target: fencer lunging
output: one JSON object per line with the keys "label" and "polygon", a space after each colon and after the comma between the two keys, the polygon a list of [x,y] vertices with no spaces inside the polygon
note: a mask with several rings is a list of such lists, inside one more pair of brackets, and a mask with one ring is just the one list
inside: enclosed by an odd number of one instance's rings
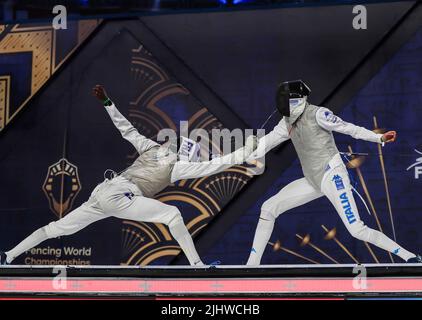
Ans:
{"label": "fencer lunging", "polygon": [[123,137],[135,147],[139,155],[132,165],[119,175],[115,175],[112,179],[107,179],[96,187],[87,201],[64,217],[37,230],[8,252],[1,253],[0,264],[8,264],[21,254],[48,239],[73,234],[94,222],[113,216],[119,218],[145,222],[162,223],[168,226],[171,234],[178,243],[185,254],[191,265],[203,265],[194,245],[193,241],[185,225],[181,214],[177,207],[166,204],[151,198],[170,184],[178,180],[196,178],[207,176],[220,172],[236,164],[241,164],[252,152],[256,147],[256,140],[254,136],[248,137],[245,146],[228,155],[204,162],[196,162],[190,161],[196,153],[192,145],[182,146],[186,161],[180,161],[180,156],[170,150],[169,145],[162,145],[141,135],[119,111],[107,96],[102,86],[96,86],[93,90],[93,94],[102,102],[111,119]]}
{"label": "fencer lunging", "polygon": [[366,226],[361,220],[354,198],[348,172],[343,162],[336,146],[332,131],[349,135],[354,138],[382,144],[395,141],[396,137],[396,131],[390,131],[384,134],[377,134],[369,130],[344,121],[332,113],[329,109],[312,105],[306,101],[311,89],[301,80],[282,83],[279,87],[276,98],[277,108],[284,117],[271,132],[259,140],[258,147],[252,157],[257,158],[261,157],[267,152],[284,141],[291,139],[296,150],[301,164],[304,177],[290,183],[263,204],[247,265],[259,265],[267,244],[273,231],[275,220],[284,212],[307,203],[320,197],[325,196],[330,200],[350,234],[357,239],[368,242],[376,246],[395,254],[408,262],[421,262],[421,257],[409,252],[382,233]]}

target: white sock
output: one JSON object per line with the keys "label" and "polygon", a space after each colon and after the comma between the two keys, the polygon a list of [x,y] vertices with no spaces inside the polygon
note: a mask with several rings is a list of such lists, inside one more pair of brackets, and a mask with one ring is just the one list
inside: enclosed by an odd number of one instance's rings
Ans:
{"label": "white sock", "polygon": [[416,255],[406,250],[400,246],[395,242],[379,231],[368,228],[369,234],[369,239],[367,239],[367,241],[385,250],[395,254],[401,258],[405,261],[406,261],[413,257],[416,257]]}
{"label": "white sock", "polygon": [[7,257],[6,259],[7,263],[11,263],[15,258],[19,256],[26,251],[34,247],[40,243],[48,239],[48,237],[43,227],[34,232],[29,236],[26,238],[10,251],[6,252]]}
{"label": "white sock", "polygon": [[416,257],[416,255],[408,251],[401,247],[400,247],[398,252],[392,252],[394,253],[401,258],[406,261],[407,261],[412,258]]}
{"label": "white sock", "polygon": [[173,237],[178,243],[181,248],[185,254],[191,266],[204,266],[204,265],[199,256],[195,248],[192,238],[187,229],[182,219],[177,219],[169,224],[169,230]]}
{"label": "white sock", "polygon": [[273,231],[275,220],[270,214],[261,214],[256,230],[254,238],[253,244],[249,258],[246,265],[259,265],[261,261],[262,256]]}

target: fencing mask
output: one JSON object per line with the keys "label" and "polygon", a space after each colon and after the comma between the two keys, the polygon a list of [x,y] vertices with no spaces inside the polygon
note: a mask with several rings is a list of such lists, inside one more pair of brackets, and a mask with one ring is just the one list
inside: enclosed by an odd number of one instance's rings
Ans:
{"label": "fencing mask", "polygon": [[291,109],[296,105],[300,104],[302,99],[308,96],[311,92],[310,88],[301,80],[290,81],[282,82],[279,86],[277,90],[276,97],[276,104],[277,108],[282,115],[287,117],[291,117]]}

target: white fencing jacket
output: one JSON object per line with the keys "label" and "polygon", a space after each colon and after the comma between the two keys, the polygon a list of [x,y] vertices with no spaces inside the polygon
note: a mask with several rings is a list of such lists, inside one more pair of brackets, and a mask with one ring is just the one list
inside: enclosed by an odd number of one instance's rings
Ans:
{"label": "white fencing jacket", "polygon": [[250,156],[253,151],[250,147],[244,147],[240,148],[234,152],[221,157],[215,158],[211,161],[195,162],[179,161],[176,154],[152,140],[147,138],[139,133],[136,129],[118,110],[114,104],[104,106],[114,124],[121,134],[123,138],[130,142],[135,148],[139,154],[139,156],[130,167],[120,174],[136,184],[144,196],[151,197],[172,183],[179,180],[185,179],[198,178],[212,175],[225,170],[236,164],[241,164]]}
{"label": "white fencing jacket", "polygon": [[[305,109],[302,116],[292,125],[290,125],[290,119],[283,117],[270,133],[260,139],[257,149],[248,160],[261,158],[269,151],[288,139],[292,139],[300,160],[304,174],[307,179],[316,189],[320,189],[323,176],[326,170],[342,163],[332,135],[333,131],[349,135],[356,139],[360,139],[372,142],[381,143],[382,134],[378,134],[359,126],[349,123],[334,115],[332,111],[324,107],[319,107],[312,105],[308,105]],[[332,152],[326,152],[327,149],[332,150]]]}

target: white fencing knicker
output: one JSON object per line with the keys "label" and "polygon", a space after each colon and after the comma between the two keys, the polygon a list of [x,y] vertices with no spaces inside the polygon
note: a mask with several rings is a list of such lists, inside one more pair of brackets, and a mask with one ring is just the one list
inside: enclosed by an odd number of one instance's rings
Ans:
{"label": "white fencing knicker", "polygon": [[90,199],[61,219],[50,223],[45,228],[47,235],[51,238],[75,233],[92,223],[112,216],[123,219],[146,222],[162,223],[168,225],[175,219],[181,218],[180,212],[176,207],[165,204],[157,200],[143,197],[141,192],[136,185],[123,177],[119,176],[112,179],[107,179],[96,187],[91,194]]}
{"label": "white fencing knicker", "polygon": [[257,227],[251,252],[247,264],[250,265],[259,265],[264,251],[272,233],[274,227],[275,219],[284,212],[312,201],[325,195],[333,205],[348,231],[354,237],[360,240],[368,242],[374,245],[397,255],[406,261],[416,255],[406,250],[382,233],[366,226],[360,218],[358,210],[354,198],[348,172],[339,155],[333,158],[329,164],[329,168],[324,175],[321,185],[321,191],[316,189],[304,178],[296,180],[287,185],[275,195],[263,203],[261,210],[260,219]]}
{"label": "white fencing knicker", "polygon": [[39,229],[6,254],[9,263],[16,257],[47,239],[61,236],[74,234],[89,225],[97,221],[110,217],[114,217],[142,222],[162,223],[168,226],[171,234],[179,244],[187,257],[191,265],[203,265],[196,251],[191,237],[183,221],[182,215],[177,207],[166,204],[154,199],[144,197],[138,187],[133,183],[121,176],[117,176],[111,179],[107,179],[96,187],[87,201],[61,219],[50,223],[46,226]]}

